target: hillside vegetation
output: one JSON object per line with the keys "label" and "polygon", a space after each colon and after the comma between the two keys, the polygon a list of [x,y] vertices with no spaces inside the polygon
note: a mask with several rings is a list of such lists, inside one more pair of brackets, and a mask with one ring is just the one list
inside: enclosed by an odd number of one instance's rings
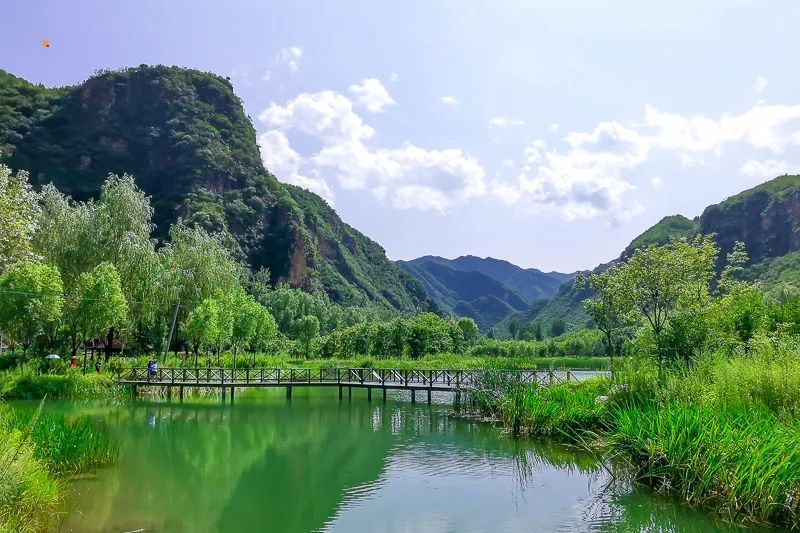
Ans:
{"label": "hillside vegetation", "polygon": [[488,257],[462,256],[451,260],[436,256],[425,256],[409,261],[398,261],[397,265],[421,282],[427,296],[443,310],[449,313],[473,318],[484,331],[490,330],[510,315],[525,310],[535,301],[552,298],[563,282],[570,279],[574,275],[555,272],[545,273],[535,269],[524,269],[509,262]]}
{"label": "hillside vegetation", "polygon": [[53,182],[59,190],[79,201],[97,198],[108,173],[134,175],[137,185],[152,198],[156,238],[166,239],[169,226],[180,218],[189,225],[229,235],[228,242],[253,271],[268,269],[272,283],[285,282],[308,291],[323,290],[336,301],[351,306],[372,302],[405,312],[430,308],[420,285],[390,262],[379,245],[344,223],[317,195],[283,184],[262,165],[253,127],[228,79],[191,69],[145,65],[116,72],[101,72],[78,86],[46,90],[0,70],[0,160],[13,168],[29,171],[35,186]]}

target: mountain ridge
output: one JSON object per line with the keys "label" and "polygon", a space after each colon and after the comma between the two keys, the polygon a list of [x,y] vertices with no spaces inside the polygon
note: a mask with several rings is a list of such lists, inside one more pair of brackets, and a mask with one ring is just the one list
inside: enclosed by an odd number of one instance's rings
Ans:
{"label": "mountain ridge", "polygon": [[52,181],[61,191],[80,201],[95,198],[108,173],[129,173],[151,199],[155,212],[156,236],[164,240],[169,225],[179,218],[192,225],[228,234],[238,256],[254,270],[269,268],[272,283],[284,282],[307,291],[324,290],[337,302],[354,306],[372,302],[404,312],[434,308],[418,282],[387,259],[381,246],[345,223],[319,196],[281,182],[263,166],[252,123],[228,79],[217,75],[179,67],[141,65],[135,68],[102,72],[73,87],[51,89],[32,84],[0,69],[0,162],[17,169],[28,170],[35,186]]}

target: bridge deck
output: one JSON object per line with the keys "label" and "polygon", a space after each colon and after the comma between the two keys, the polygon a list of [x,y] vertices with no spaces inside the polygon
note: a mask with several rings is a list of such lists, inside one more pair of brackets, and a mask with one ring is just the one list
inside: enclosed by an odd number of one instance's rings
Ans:
{"label": "bridge deck", "polygon": [[147,368],[132,368],[115,372],[115,379],[120,385],[182,387],[259,387],[326,386],[445,391],[470,390],[488,382],[511,381],[526,384],[546,385],[580,380],[588,375],[596,375],[597,372],[573,370],[521,370],[499,371],[473,370],[420,370],[345,368],[321,369],[271,369],[173,368],[159,369],[154,376],[149,376]]}

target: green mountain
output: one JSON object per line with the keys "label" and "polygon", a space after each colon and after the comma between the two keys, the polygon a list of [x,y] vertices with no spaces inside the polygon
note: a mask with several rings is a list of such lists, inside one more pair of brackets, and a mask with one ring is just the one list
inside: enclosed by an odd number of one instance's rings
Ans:
{"label": "green mountain", "polygon": [[444,310],[457,315],[472,317],[483,330],[487,330],[511,314],[526,309],[533,301],[552,298],[565,280],[571,279],[572,274],[544,273],[536,269],[524,269],[505,261],[492,258],[481,258],[473,256],[463,256],[452,260],[436,256],[425,256],[409,261],[397,261],[397,265],[418,279],[422,284],[428,297]]}
{"label": "green mountain", "polygon": [[108,173],[132,173],[140,187],[152,197],[157,235],[163,238],[172,222],[180,218],[211,230],[228,232],[235,250],[253,269],[268,268],[273,282],[285,282],[306,290],[324,290],[336,301],[348,304],[375,302],[403,311],[430,307],[421,284],[390,262],[379,245],[343,222],[320,197],[298,188],[280,183],[262,164],[252,124],[227,78],[179,67],[142,66],[115,72],[103,72],[74,87],[48,89],[0,71],[0,161],[14,168],[29,170],[34,184],[52,183],[79,201],[95,197]]}
{"label": "green mountain", "polygon": [[[721,259],[732,250],[737,241],[743,242],[750,257],[750,263],[744,276],[752,280],[759,280],[770,295],[777,298],[800,294],[800,176],[785,175],[759,185],[706,208],[700,216],[690,220],[680,215],[666,217],[634,239],[616,260],[599,266],[593,271],[601,271],[617,261],[630,257],[636,249],[653,244],[663,244],[675,237],[691,237],[697,234],[716,234]],[[516,318],[529,321],[537,320],[545,330],[556,318],[563,318],[570,329],[583,328],[589,320],[582,307],[582,301],[592,295],[588,289],[578,290],[572,282],[567,282],[559,290],[555,297],[545,305],[512,315],[496,327],[505,329],[507,322]]]}

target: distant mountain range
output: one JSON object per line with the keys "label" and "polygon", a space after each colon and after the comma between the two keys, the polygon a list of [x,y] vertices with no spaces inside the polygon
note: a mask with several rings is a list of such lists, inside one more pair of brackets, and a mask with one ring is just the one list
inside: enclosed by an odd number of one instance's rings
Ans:
{"label": "distant mountain range", "polygon": [[436,256],[424,256],[410,261],[396,261],[397,265],[421,282],[428,298],[437,303],[441,309],[455,315],[468,316],[474,319],[482,330],[488,330],[512,313],[527,310],[535,301],[553,298],[562,284],[572,278],[574,274],[554,272],[546,273],[534,268],[525,269],[506,261],[488,257],[462,256],[452,260]]}

